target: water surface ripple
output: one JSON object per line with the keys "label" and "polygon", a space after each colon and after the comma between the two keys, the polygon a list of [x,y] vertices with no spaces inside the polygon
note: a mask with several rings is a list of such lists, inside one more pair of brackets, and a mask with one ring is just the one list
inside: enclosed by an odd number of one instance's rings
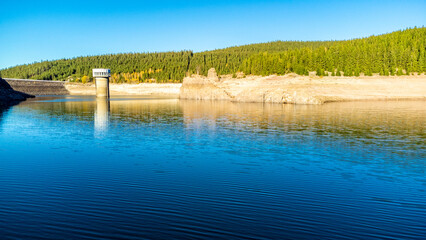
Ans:
{"label": "water surface ripple", "polygon": [[0,111],[0,239],[423,239],[426,234],[426,138],[425,127],[426,105],[424,101],[393,101],[333,103],[317,106],[184,101],[149,97],[131,98],[116,98],[108,102],[88,97],[40,97]]}

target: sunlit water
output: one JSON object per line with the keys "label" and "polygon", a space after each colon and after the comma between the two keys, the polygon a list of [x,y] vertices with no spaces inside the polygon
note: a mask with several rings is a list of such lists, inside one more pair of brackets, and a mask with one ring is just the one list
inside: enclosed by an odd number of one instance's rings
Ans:
{"label": "sunlit water", "polygon": [[38,98],[4,110],[0,115],[0,239],[142,239],[401,239],[424,239],[426,235],[426,136],[425,129],[426,105],[424,101],[330,103],[320,106],[183,101],[168,99],[140,98],[115,98],[110,103],[92,98],[63,97],[59,98]]}

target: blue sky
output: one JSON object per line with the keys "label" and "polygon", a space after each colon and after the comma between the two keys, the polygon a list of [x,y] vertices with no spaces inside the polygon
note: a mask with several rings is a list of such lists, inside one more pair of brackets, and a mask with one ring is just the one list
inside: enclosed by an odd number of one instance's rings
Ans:
{"label": "blue sky", "polygon": [[402,1],[336,1],[332,0],[324,1],[256,1],[252,0],[238,1],[201,1],[168,1],[164,0],[154,1],[130,1],[126,0],[116,1],[33,1],[5,0],[0,2],[0,68],[39,61],[90,55],[127,52],[141,52],[191,50],[198,51],[209,50],[244,44],[282,40],[335,40],[348,39],[390,32],[409,27],[426,25],[426,1],[422,0],[412,1],[408,0]]}

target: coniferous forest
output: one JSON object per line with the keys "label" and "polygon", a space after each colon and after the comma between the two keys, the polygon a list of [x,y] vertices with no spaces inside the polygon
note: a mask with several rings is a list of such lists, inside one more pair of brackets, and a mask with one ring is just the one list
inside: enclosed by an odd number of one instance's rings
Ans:
{"label": "coniferous forest", "polygon": [[96,68],[111,68],[113,83],[165,82],[181,82],[186,75],[196,73],[206,75],[208,70],[214,66],[219,74],[234,74],[241,71],[245,74],[264,75],[294,73],[301,75],[305,75],[314,70],[318,76],[329,74],[333,76],[353,76],[378,74],[386,76],[391,75],[401,75],[426,72],[426,27],[408,29],[371,37],[340,41],[280,41],[248,45],[195,53],[191,51],[148,53],[130,53],[80,57],[50,61],[45,61],[12,67],[1,70],[2,76],[8,78],[40,79],[49,80],[64,80],[80,82],[91,82],[91,69]]}

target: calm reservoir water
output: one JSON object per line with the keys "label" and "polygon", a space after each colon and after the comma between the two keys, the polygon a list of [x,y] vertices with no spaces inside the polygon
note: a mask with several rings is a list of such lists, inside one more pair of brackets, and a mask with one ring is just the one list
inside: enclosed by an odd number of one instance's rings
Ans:
{"label": "calm reservoir water", "polygon": [[93,98],[64,96],[38,98],[0,111],[0,239],[426,239],[426,101],[411,101],[332,103],[319,106],[182,101],[172,99],[138,98],[113,98],[110,103]]}

